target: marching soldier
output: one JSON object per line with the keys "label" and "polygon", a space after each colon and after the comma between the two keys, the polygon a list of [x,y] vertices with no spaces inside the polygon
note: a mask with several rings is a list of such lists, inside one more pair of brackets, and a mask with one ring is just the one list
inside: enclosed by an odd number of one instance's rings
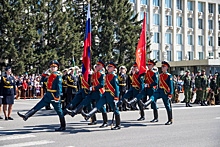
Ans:
{"label": "marching soldier", "polygon": [[187,70],[185,75],[183,75],[181,76],[181,80],[185,82],[184,83],[183,85],[185,98],[186,107],[192,107],[190,104],[191,97],[192,93],[192,88],[193,86],[192,79],[190,75],[190,71],[188,70]]}
{"label": "marching soldier", "polygon": [[69,105],[77,92],[77,79],[75,75],[74,76],[74,72],[75,68],[74,67],[70,67],[72,68],[69,68],[69,72],[70,72],[68,76],[67,74],[67,94],[66,105]]}
{"label": "marching soldier", "polygon": [[[91,82],[92,80],[92,86],[88,89],[92,92],[71,112],[71,115],[73,118],[77,113],[82,112],[83,107],[88,106],[91,104],[92,103],[98,102],[98,101],[102,96],[102,95],[104,92],[105,81],[104,77],[105,77],[104,73],[101,73],[104,67],[104,62],[100,60],[97,63],[96,68],[96,72],[93,72]],[[106,111],[104,106],[103,105],[100,109],[102,113],[104,123],[99,127],[107,127],[107,116]],[[91,124],[90,122],[89,125],[93,125],[97,124],[95,115],[94,114],[91,120]],[[92,108],[88,107],[89,111],[92,110],[90,109]],[[70,111],[68,109],[67,110],[70,114]]]}
{"label": "marching soldier", "polygon": [[[44,96],[47,92],[47,84],[48,78],[50,74],[51,73],[47,73],[45,78],[42,78],[41,81],[42,84],[41,84],[43,88],[43,94]],[[48,110],[52,110],[52,107],[51,109],[50,105],[49,103],[46,107],[45,105],[45,109]]]}
{"label": "marching soldier", "polygon": [[[47,84],[47,92],[41,100],[41,101],[37,103],[34,107],[25,114],[21,114],[20,112],[17,112],[20,117],[25,121],[43,107],[51,103],[59,116],[61,127],[57,129],[54,130],[57,131],[63,131],[66,129],[66,125],[64,116],[63,112],[61,108],[61,100],[60,98],[62,90],[62,78],[60,74],[58,74],[58,71],[59,65],[58,61],[55,60],[50,62],[50,69],[52,73],[51,74],[48,79]],[[48,73],[49,69],[44,73],[43,72],[42,78],[45,78],[47,73]]]}
{"label": "marching soldier", "polygon": [[[134,70],[135,72],[132,77],[132,86],[126,93],[120,101],[119,100],[118,106],[122,105],[123,101],[124,101],[129,104],[128,99],[131,98],[135,98],[131,100],[131,104],[135,104],[137,101],[137,95],[140,94],[141,97],[141,92],[144,90],[144,74],[139,75],[139,72],[138,67],[136,61],[133,65]],[[144,118],[143,113],[142,113],[140,118],[137,120],[141,121],[139,120],[144,120]],[[140,104],[138,104],[140,109],[141,109],[141,112],[143,112],[142,108]],[[139,98],[141,99],[143,97]]]}
{"label": "marching soldier", "polygon": [[[168,117],[168,121],[164,124],[167,125],[171,125],[173,123],[172,114],[172,109],[170,100],[172,99],[173,91],[173,80],[172,75],[167,72],[167,71],[170,66],[166,61],[162,61],[162,72],[159,77],[159,87],[150,98],[146,103],[143,103],[140,99],[140,101],[143,106],[147,106],[153,102],[154,101],[155,103],[157,99],[162,98],[163,100],[163,102],[167,111]],[[157,109],[157,107],[152,108],[155,109]],[[152,105],[155,106],[157,105]]]}
{"label": "marching soldier", "polygon": [[[113,62],[109,62],[108,67],[108,73],[105,78],[106,83],[105,84],[105,92],[99,100],[94,108],[87,114],[86,115],[86,120],[87,120],[92,116],[99,110],[102,109],[105,103],[109,103],[109,104],[114,111],[115,118],[116,122],[116,124],[114,128],[111,128],[111,130],[117,130],[121,128],[120,125],[120,116],[119,111],[117,107],[117,103],[119,99],[119,93],[118,78],[116,74],[114,74],[114,70],[116,67],[116,66]],[[107,124],[107,122],[102,123],[105,124]],[[106,113],[105,107],[104,110]]]}
{"label": "marching soldier", "polygon": [[68,69],[65,69],[61,72],[63,72],[62,81],[62,90],[61,97],[62,109],[63,111],[66,106],[67,92],[67,75]]}
{"label": "marching soldier", "polygon": [[201,105],[203,106],[207,106],[206,102],[205,104],[207,97],[208,86],[209,82],[208,84],[208,79],[206,75],[205,74],[205,69],[203,69],[201,75],[201,84],[202,92],[202,96],[200,100],[201,100]]}
{"label": "marching soldier", "polygon": [[[124,66],[122,66],[119,68],[120,72],[118,76],[119,80],[119,91],[120,91],[119,95],[119,99],[122,99],[123,95],[125,94],[127,90],[127,86],[128,76],[126,74],[127,68]],[[122,107],[119,108],[120,112],[121,110],[126,111],[128,110],[126,106],[126,103],[124,103],[123,102]]]}
{"label": "marching soldier", "polygon": [[[17,94],[16,90],[15,79],[12,75],[11,77],[11,69],[10,67],[6,67],[5,70],[6,74],[3,78],[2,76],[1,84],[0,88],[1,87],[0,99],[2,99],[3,109],[4,114],[5,116],[5,120],[13,120],[12,116],[11,118],[12,107],[14,103],[14,98],[15,98]],[[8,109],[8,113],[7,114],[7,109]],[[8,108],[7,107],[8,105]]]}
{"label": "marching soldier", "polygon": [[79,73],[79,67],[77,66],[73,67],[75,68],[75,74],[77,81],[77,90],[78,92],[81,88],[81,81]]}
{"label": "marching soldier", "polygon": [[179,97],[178,88],[177,79],[175,75],[173,77],[174,81],[173,79],[173,87],[174,91],[173,92],[172,103],[179,103],[180,102]]}
{"label": "marching soldier", "polygon": [[[145,90],[144,90],[140,93],[134,98],[130,101],[127,103],[131,105],[142,99],[147,96],[151,97],[157,88],[158,82],[158,77],[157,72],[156,74],[153,70],[153,66],[154,67],[156,63],[152,60],[148,60],[148,69],[145,75]],[[150,122],[158,122],[158,113],[157,109],[153,109],[154,117],[154,119]],[[144,115],[144,111],[143,107],[140,107],[140,111],[141,117],[137,120],[140,121],[145,119]],[[152,108],[156,108],[156,102],[153,102],[151,106]]]}

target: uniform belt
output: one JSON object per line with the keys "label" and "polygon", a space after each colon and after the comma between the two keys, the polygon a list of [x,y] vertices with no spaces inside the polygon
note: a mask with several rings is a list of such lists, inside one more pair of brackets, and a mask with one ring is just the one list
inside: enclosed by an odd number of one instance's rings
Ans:
{"label": "uniform belt", "polygon": [[125,86],[126,86],[126,84],[120,84],[118,85]]}
{"label": "uniform belt", "polygon": [[68,87],[66,86],[61,86],[64,87]]}
{"label": "uniform belt", "polygon": [[48,92],[57,92],[57,90],[55,90],[47,89]]}
{"label": "uniform belt", "polygon": [[4,88],[13,88],[13,86],[4,86]]}
{"label": "uniform belt", "polygon": [[77,86],[71,85],[67,85],[71,87],[77,88]]}
{"label": "uniform belt", "polygon": [[110,89],[105,89],[106,92],[111,92]]}

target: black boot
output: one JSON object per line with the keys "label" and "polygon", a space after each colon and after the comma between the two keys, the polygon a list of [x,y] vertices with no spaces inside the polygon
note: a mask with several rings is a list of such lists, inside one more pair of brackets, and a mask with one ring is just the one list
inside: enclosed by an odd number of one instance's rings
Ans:
{"label": "black boot", "polygon": [[114,128],[111,128],[111,130],[117,130],[121,128],[120,125],[120,115],[115,115],[115,118],[116,124]]}
{"label": "black boot", "polygon": [[158,113],[157,109],[153,109],[154,117],[154,119],[149,122],[158,122]]}
{"label": "black boot", "polygon": [[102,128],[107,127],[108,126],[107,121],[108,123],[107,117],[107,113],[102,113],[103,120],[103,124],[99,127]]}
{"label": "black boot", "polygon": [[26,121],[26,120],[37,112],[37,110],[33,109],[30,110],[24,115],[19,112],[17,112],[18,115],[22,118],[23,118],[24,121]]}
{"label": "black boot", "polygon": [[73,117],[82,111],[83,107],[83,105],[78,105],[75,109],[71,111],[71,116]]}
{"label": "black boot", "polygon": [[137,102],[137,98],[133,98],[133,99],[128,102],[129,101],[125,101],[127,104],[132,105],[136,103]]}
{"label": "black boot", "polygon": [[91,115],[91,123],[88,123],[88,125],[96,125],[97,123],[96,116],[95,113],[92,117]]}
{"label": "black boot", "polygon": [[57,131],[62,131],[66,130],[66,128],[65,117],[60,117],[60,121],[61,127],[54,130]]}
{"label": "black boot", "polygon": [[206,101],[203,101],[204,106],[208,106],[206,103]]}
{"label": "black boot", "polygon": [[144,102],[143,104],[143,101],[141,100],[139,101],[141,106],[144,108],[145,107],[146,107],[152,103],[152,99],[148,99],[145,104]]}
{"label": "black boot", "polygon": [[140,115],[142,116],[138,119],[137,120],[137,121],[141,121],[145,120],[144,114],[144,110],[140,110]]}
{"label": "black boot", "polygon": [[171,111],[167,111],[168,117],[168,122],[164,124],[167,125],[171,125],[173,121],[172,118],[172,109]]}
{"label": "black boot", "polygon": [[192,107],[189,102],[188,103],[188,107]]}
{"label": "black boot", "polygon": [[201,102],[201,106],[206,106],[202,100]]}
{"label": "black boot", "polygon": [[91,117],[98,111],[97,107],[93,108],[89,113],[90,114],[86,114],[85,120],[87,120]]}

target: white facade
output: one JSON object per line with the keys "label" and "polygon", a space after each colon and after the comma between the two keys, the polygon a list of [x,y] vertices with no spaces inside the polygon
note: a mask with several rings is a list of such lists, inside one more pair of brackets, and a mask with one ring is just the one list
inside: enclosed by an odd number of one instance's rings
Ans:
{"label": "white facade", "polygon": [[[152,52],[149,58],[156,59],[159,61],[166,60],[170,62],[170,64],[176,67],[181,66],[191,66],[187,64],[192,63],[196,60],[215,60],[220,66],[220,0],[154,0],[130,0],[135,11],[135,13],[139,13],[138,20],[142,20],[145,12],[146,16],[148,34],[151,39],[151,45],[150,49]],[[206,66],[212,66],[211,64]],[[195,66],[194,64],[191,65]]]}

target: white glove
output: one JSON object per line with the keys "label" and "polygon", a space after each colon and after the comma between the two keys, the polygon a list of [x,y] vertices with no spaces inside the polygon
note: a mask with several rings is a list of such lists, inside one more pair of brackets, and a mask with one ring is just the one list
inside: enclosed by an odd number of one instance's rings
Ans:
{"label": "white glove", "polygon": [[3,98],[3,96],[0,96],[0,98]]}
{"label": "white glove", "polygon": [[118,100],[114,100],[114,103],[117,104],[118,102]]}
{"label": "white glove", "polygon": [[14,98],[16,98],[16,95],[14,95]]}
{"label": "white glove", "polygon": [[93,87],[90,87],[90,91],[92,91]]}
{"label": "white glove", "polygon": [[170,101],[171,99],[173,98],[169,96],[170,97],[168,97]]}
{"label": "white glove", "polygon": [[61,96],[63,96],[63,93],[61,93]]}
{"label": "white glove", "polygon": [[45,73],[46,74],[49,72],[50,68],[48,68]]}
{"label": "white glove", "polygon": [[128,91],[129,90],[126,90],[126,94]]}
{"label": "white glove", "polygon": [[145,84],[145,87],[149,86],[147,85],[149,84]]}

